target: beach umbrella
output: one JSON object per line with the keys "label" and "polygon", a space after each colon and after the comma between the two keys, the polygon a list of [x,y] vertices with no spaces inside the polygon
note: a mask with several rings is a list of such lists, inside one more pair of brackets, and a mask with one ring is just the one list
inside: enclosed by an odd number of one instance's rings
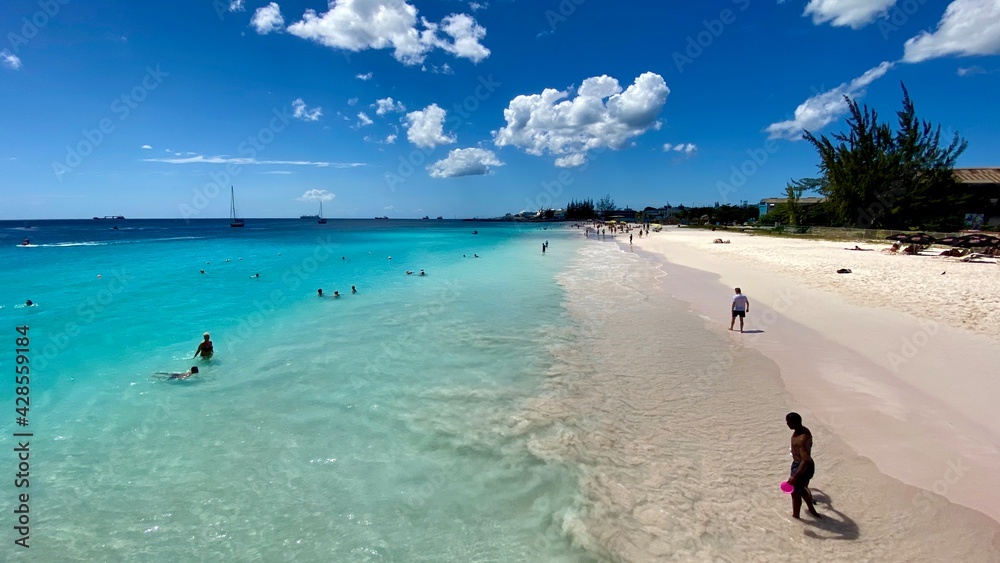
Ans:
{"label": "beach umbrella", "polygon": [[933,244],[936,241],[933,237],[924,233],[916,233],[907,236],[902,242],[907,242],[912,244],[927,245]]}
{"label": "beach umbrella", "polygon": [[951,236],[938,239],[935,242],[939,244],[951,246],[959,246],[961,243],[961,237]]}
{"label": "beach umbrella", "polygon": [[886,236],[885,240],[905,241],[909,234],[907,233],[897,233],[897,234]]}

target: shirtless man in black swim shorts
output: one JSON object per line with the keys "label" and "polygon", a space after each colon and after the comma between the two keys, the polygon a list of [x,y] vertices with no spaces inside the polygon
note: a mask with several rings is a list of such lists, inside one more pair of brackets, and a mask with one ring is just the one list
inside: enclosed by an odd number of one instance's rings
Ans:
{"label": "shirtless man in black swim shorts", "polygon": [[791,453],[794,461],[791,466],[790,477],[787,482],[795,488],[792,493],[793,517],[798,520],[802,501],[805,500],[809,513],[817,518],[821,518],[814,508],[814,502],[810,492],[807,487],[815,471],[815,463],[811,456],[812,438],[810,430],[803,426],[801,416],[794,412],[786,414],[786,425],[794,431],[791,440]]}

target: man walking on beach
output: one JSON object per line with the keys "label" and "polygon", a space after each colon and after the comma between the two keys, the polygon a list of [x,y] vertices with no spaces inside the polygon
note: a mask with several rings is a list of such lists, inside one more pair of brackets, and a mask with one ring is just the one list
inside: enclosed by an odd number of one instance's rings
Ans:
{"label": "man walking on beach", "polygon": [[802,419],[798,413],[791,412],[786,415],[786,425],[794,431],[791,440],[791,453],[793,460],[791,465],[790,476],[787,483],[793,487],[792,497],[793,517],[798,520],[802,501],[805,500],[809,513],[818,519],[822,516],[814,509],[814,502],[810,492],[807,487],[814,474],[815,468],[814,460],[811,458],[812,438],[810,430],[802,425]]}
{"label": "man walking on beach", "polygon": [[735,290],[735,294],[732,298],[732,307],[731,305],[732,316],[730,330],[733,330],[736,319],[739,316],[740,330],[742,334],[744,327],[744,320],[745,314],[749,312],[749,301],[747,297],[741,293],[741,288],[737,287]]}

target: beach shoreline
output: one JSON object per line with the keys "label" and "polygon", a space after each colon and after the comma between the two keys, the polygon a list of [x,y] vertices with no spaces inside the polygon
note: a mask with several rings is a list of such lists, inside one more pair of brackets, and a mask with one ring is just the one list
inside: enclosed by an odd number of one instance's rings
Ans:
{"label": "beach shoreline", "polygon": [[[1000,418],[990,401],[1000,393],[1000,382],[990,375],[1000,354],[1000,341],[985,335],[986,321],[995,316],[994,303],[983,303],[967,322],[955,313],[948,295],[920,294],[919,305],[907,299],[886,300],[884,296],[897,294],[878,282],[889,270],[903,295],[941,264],[962,276],[954,278],[955,292],[995,294],[989,288],[999,285],[990,265],[935,261],[930,257],[893,256],[877,252],[844,252],[845,243],[765,238],[727,232],[731,244],[712,244],[715,232],[670,228],[633,241],[633,248],[649,253],[665,273],[663,284],[676,297],[687,302],[711,326],[725,332],[732,287],[741,286],[752,302],[745,334],[731,333],[731,337],[778,363],[784,385],[806,417],[822,422],[859,454],[872,460],[884,474],[1000,520],[1000,491],[995,490],[995,476],[1000,473]],[[838,264],[861,274],[836,275]],[[975,287],[967,280],[978,275]]]}

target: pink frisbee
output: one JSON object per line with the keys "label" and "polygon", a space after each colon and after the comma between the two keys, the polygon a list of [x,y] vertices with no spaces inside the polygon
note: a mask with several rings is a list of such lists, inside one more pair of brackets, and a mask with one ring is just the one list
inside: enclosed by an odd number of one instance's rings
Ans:
{"label": "pink frisbee", "polygon": [[794,490],[794,486],[790,484],[787,481],[780,484],[780,488],[783,493],[789,494],[793,492]]}

